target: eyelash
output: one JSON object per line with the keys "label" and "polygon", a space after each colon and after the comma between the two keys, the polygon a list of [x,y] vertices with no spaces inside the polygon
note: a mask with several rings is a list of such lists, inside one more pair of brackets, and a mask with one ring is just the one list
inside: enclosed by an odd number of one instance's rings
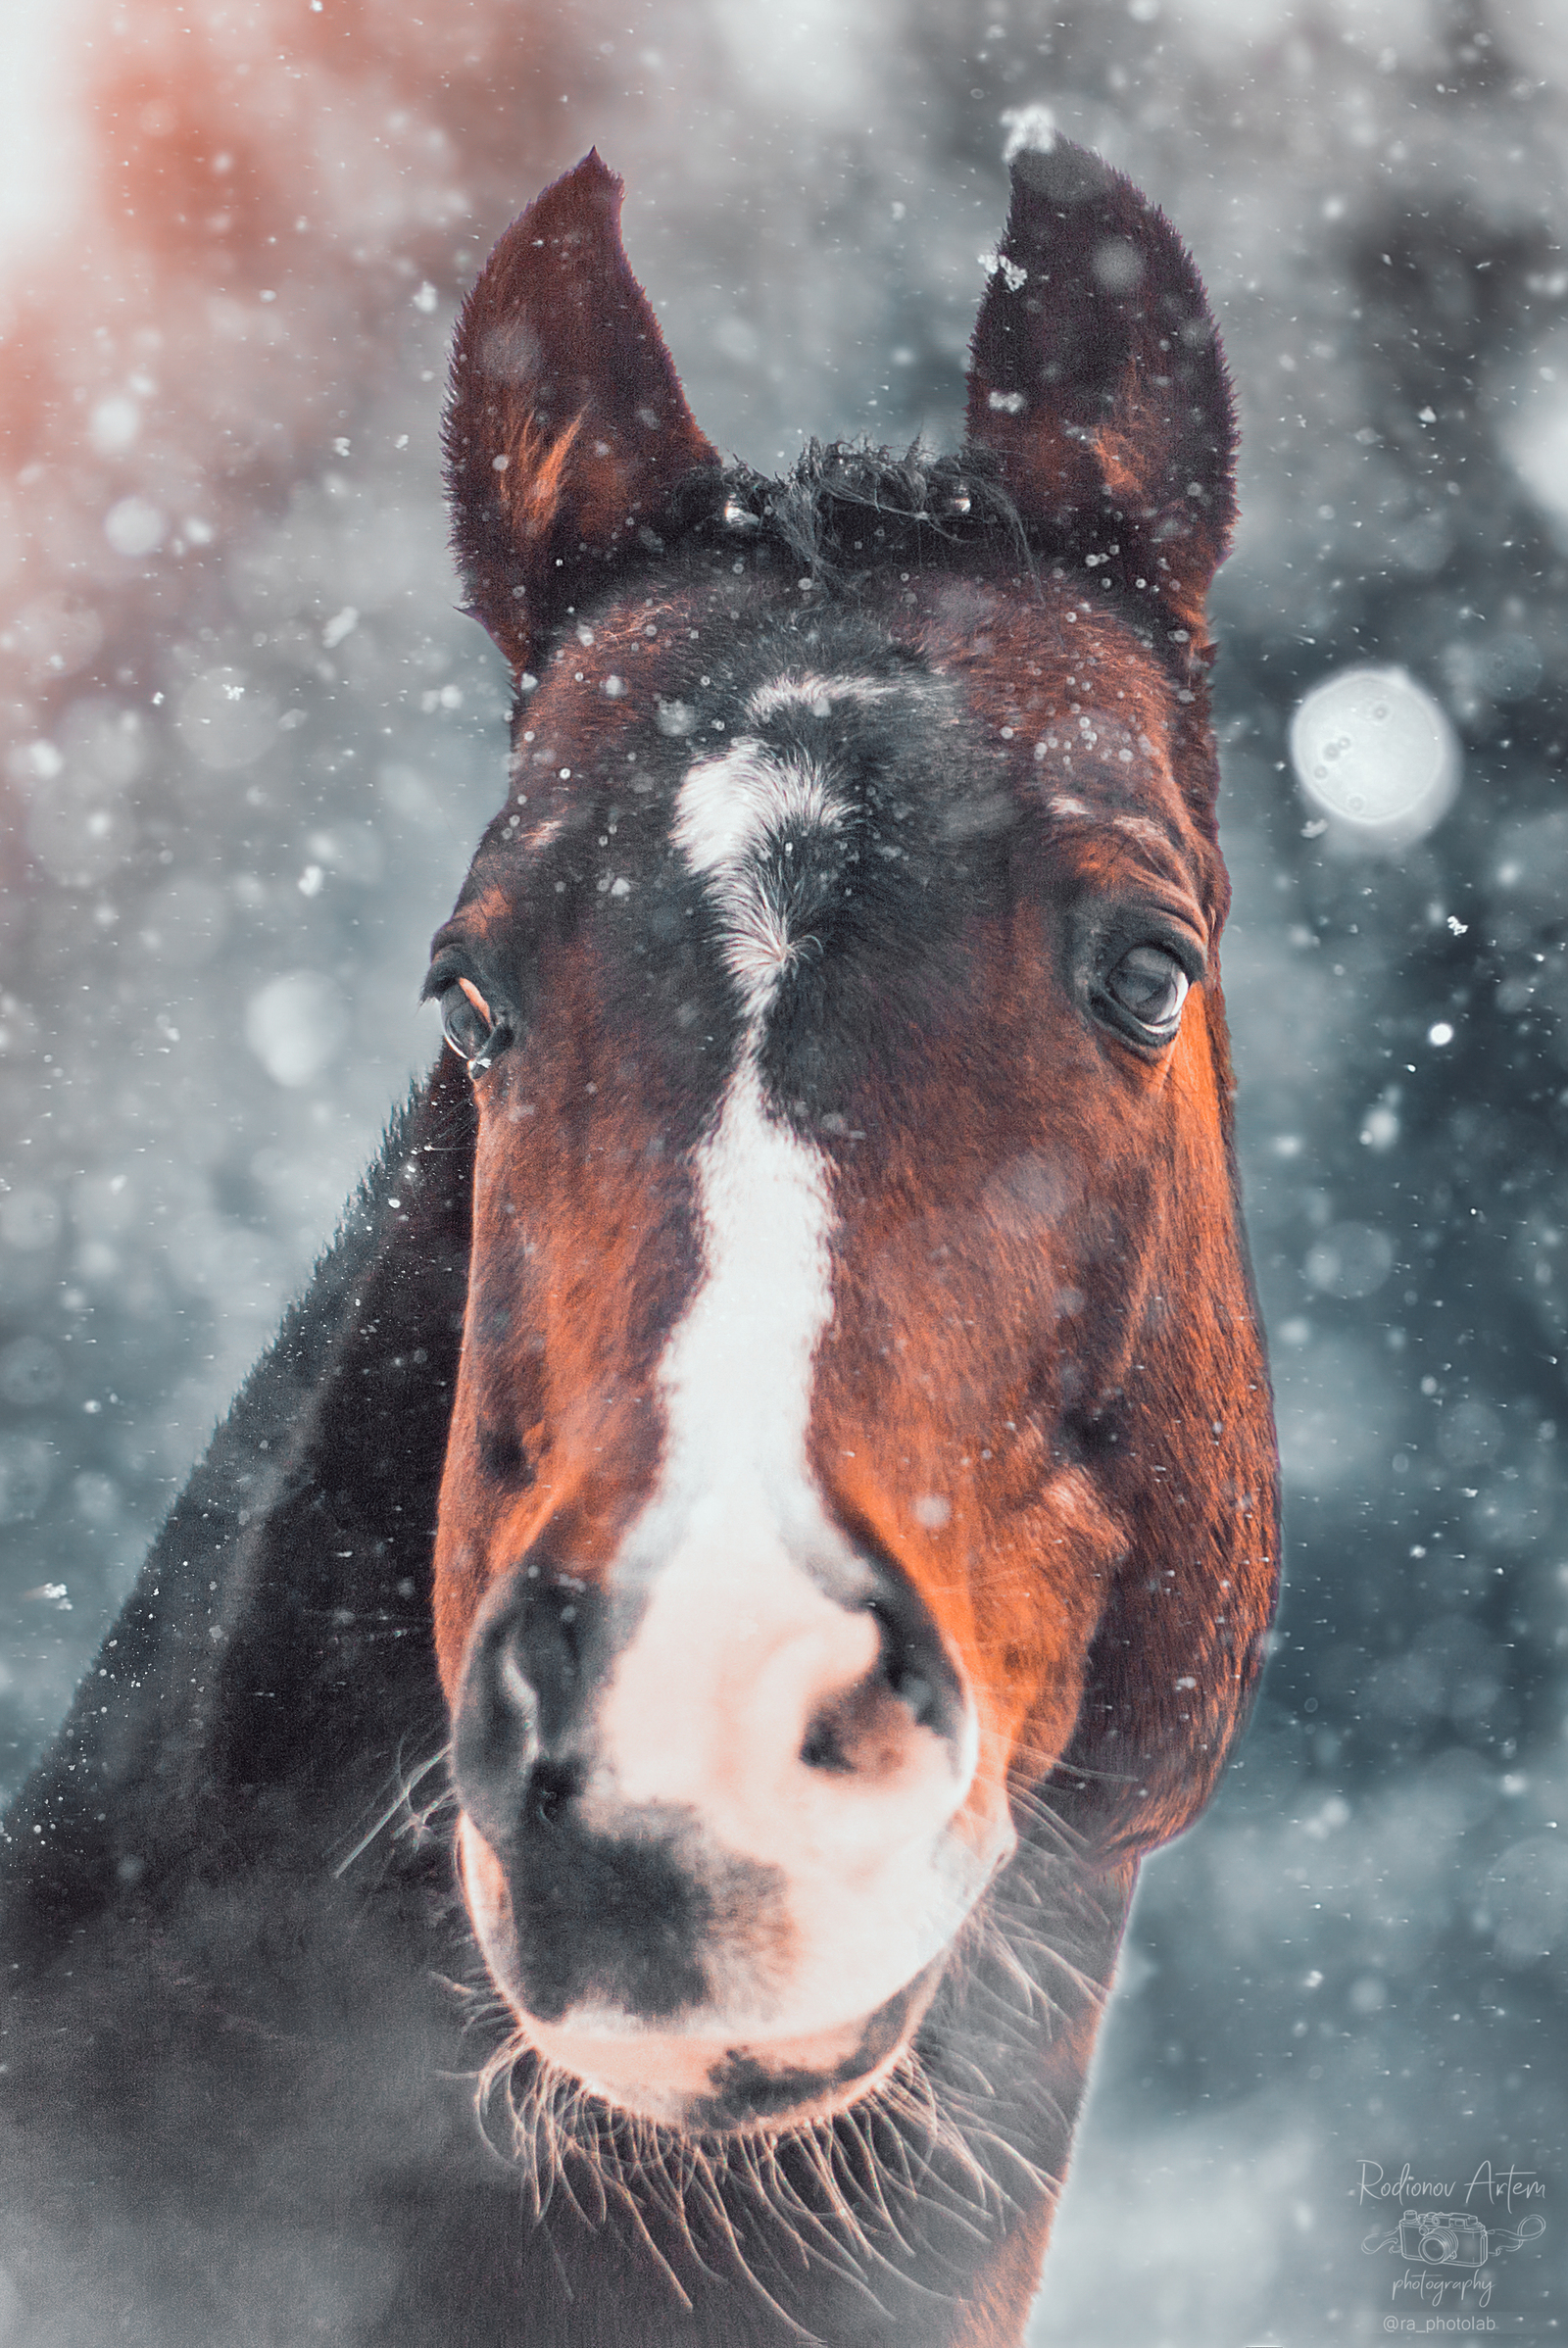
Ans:
{"label": "eyelash", "polygon": [[466,1062],[471,1076],[483,1073],[511,1038],[505,1020],[497,1018],[473,982],[461,975],[455,975],[438,991],[443,1033],[448,1044]]}

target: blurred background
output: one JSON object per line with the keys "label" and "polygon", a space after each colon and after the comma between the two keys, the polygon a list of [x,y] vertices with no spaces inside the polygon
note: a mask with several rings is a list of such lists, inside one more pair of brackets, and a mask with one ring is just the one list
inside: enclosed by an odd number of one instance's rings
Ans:
{"label": "blurred background", "polygon": [[[416,1008],[427,946],[502,788],[506,680],[497,655],[456,610],[437,478],[444,351],[457,303],[512,214],[594,142],[627,180],[625,234],[708,434],[764,469],[792,464],[804,434],[956,438],[966,342],[1005,206],[1004,149],[1051,120],[1129,171],[1176,220],[1210,286],[1241,398],[1243,525],[1217,591],[1225,836],[1237,897],[1222,962],[1237,1043],[1248,1206],[1278,1383],[1288,1492],[1288,1587],[1251,1738],[1202,1826],[1148,1868],[1034,2337],[1040,2348],[1289,2348],[1382,2337],[1391,2313],[1545,2342],[1568,2326],[1560,2197],[1568,2186],[1568,0],[0,0],[0,1793],[38,1756],[185,1472],[321,1246],[392,1102],[435,1052],[433,1014]],[[1405,2294],[1361,2165],[1467,2186],[1485,2162],[1536,2173],[1544,2197],[1467,2206],[1493,2228],[1540,2214],[1545,2231],[1441,2304]]]}

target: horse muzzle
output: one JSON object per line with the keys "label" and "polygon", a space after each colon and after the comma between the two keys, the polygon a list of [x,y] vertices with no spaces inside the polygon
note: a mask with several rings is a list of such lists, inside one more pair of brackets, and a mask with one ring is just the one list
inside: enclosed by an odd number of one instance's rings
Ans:
{"label": "horse muzzle", "polygon": [[746,1577],[747,1604],[724,1603],[702,1573],[663,1577],[617,1637],[611,1602],[575,1578],[545,1573],[536,1559],[491,1592],[473,1628],[455,1711],[454,1773],[463,1812],[459,1840],[466,1899],[490,1970],[535,2050],[617,2106],[686,2129],[737,2128],[823,2116],[868,2093],[895,2064],[925,2011],[950,1947],[1012,1836],[1004,1806],[980,1787],[974,1706],[918,1605],[885,1590],[848,1605],[800,1574]]}
{"label": "horse muzzle", "polygon": [[941,1978],[944,1959],[939,1956],[869,2015],[790,2035],[759,2017],[736,2016],[731,2027],[714,2011],[697,2006],[662,2022],[610,2001],[587,1998],[549,2020],[528,2008],[521,1981],[532,1969],[516,1932],[505,1871],[466,1818],[459,1834],[464,1891],[491,1971],[506,1991],[527,2046],[546,2063],[612,2106],[688,2133],[727,2133],[747,2129],[780,2129],[828,2117],[870,2095],[895,2067],[922,2019]]}

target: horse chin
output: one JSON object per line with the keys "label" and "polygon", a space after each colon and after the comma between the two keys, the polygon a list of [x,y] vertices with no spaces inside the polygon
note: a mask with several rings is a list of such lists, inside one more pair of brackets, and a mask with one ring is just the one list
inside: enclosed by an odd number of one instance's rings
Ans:
{"label": "horse chin", "polygon": [[688,2133],[782,2132],[829,2118],[869,2097],[892,2075],[930,2005],[948,1960],[945,1950],[869,2014],[811,2028],[762,2027],[698,2011],[649,2021],[616,2007],[585,2004],[548,2021],[531,2012],[516,1989],[517,1965],[511,1906],[503,1871],[481,1835],[464,1818],[458,1839],[465,1896],[487,1966],[514,2018],[520,2040],[549,2067],[619,2111]]}
{"label": "horse chin", "polygon": [[830,2118],[872,2095],[895,2069],[934,1989],[941,1968],[936,1965],[877,2013],[840,2028],[792,2036],[741,2039],[632,2028],[616,2030],[616,2014],[588,2015],[550,2025],[515,2008],[524,2037],[541,2057],[614,2108],[688,2134],[725,2134],[745,2131],[782,2132]]}

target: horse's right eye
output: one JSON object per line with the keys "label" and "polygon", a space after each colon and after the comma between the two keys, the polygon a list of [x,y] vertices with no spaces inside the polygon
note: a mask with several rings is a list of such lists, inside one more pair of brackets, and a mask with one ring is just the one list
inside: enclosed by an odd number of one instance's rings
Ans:
{"label": "horse's right eye", "polygon": [[1149,941],[1125,951],[1098,983],[1096,1006],[1102,1016],[1128,1040],[1147,1049],[1163,1047],[1174,1040],[1191,980],[1173,953]]}
{"label": "horse's right eye", "polygon": [[507,1038],[504,1026],[497,1022],[478,988],[467,978],[458,977],[440,994],[442,1027],[447,1044],[466,1061],[472,1074],[488,1066],[491,1058]]}
{"label": "horse's right eye", "polygon": [[1107,975],[1105,986],[1122,1009],[1155,1033],[1173,1027],[1188,990],[1188,978],[1173,955],[1157,946],[1146,945],[1129,950]]}

